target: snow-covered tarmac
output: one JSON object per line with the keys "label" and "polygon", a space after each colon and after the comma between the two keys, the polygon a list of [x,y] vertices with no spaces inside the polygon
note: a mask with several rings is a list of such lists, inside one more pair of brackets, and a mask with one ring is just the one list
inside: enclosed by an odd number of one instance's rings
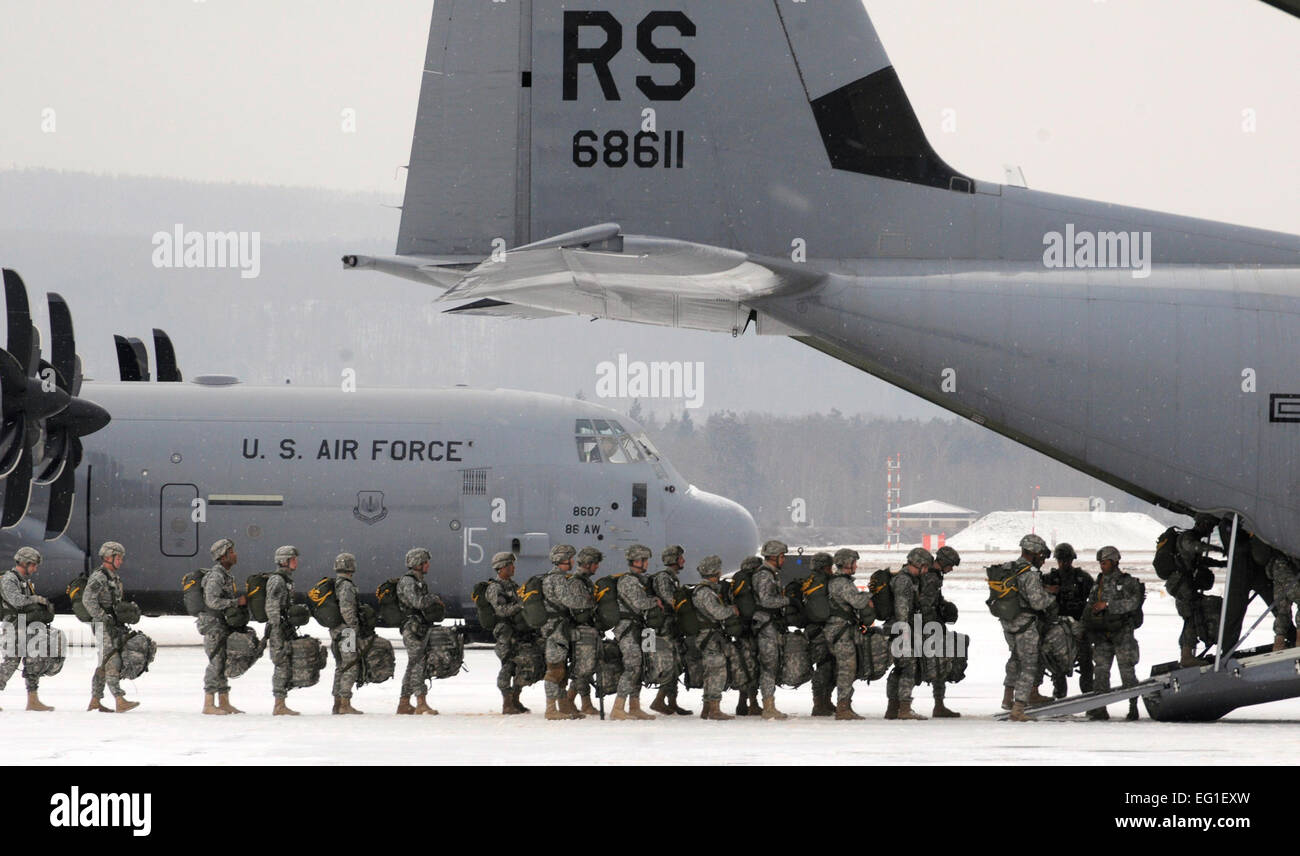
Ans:
{"label": "snow-covered tarmac", "polygon": [[[94,652],[74,650],[61,674],[42,683],[41,697],[58,710],[44,714],[23,712],[22,680],[16,675],[0,698],[6,764],[144,765],[393,764],[865,764],[1072,764],[1133,765],[1294,764],[1300,757],[1300,699],[1237,710],[1219,723],[1191,725],[1122,720],[1124,706],[1113,705],[1111,722],[1070,721],[1020,724],[997,722],[1006,649],[997,623],[982,605],[986,590],[979,564],[970,561],[946,583],[945,592],[962,610],[957,628],[973,637],[968,677],[948,690],[948,705],[964,714],[960,720],[885,722],[884,682],[858,685],[854,706],[869,719],[858,723],[809,718],[810,688],[778,689],[778,706],[795,717],[780,723],[748,718],[722,723],[701,721],[697,716],[638,722],[545,722],[541,684],[524,691],[523,702],[535,711],[529,716],[502,717],[495,684],[496,660],[489,648],[467,650],[467,673],[434,684],[429,702],[443,713],[436,717],[394,717],[398,680],[357,690],[353,701],[367,716],[330,717],[332,662],[318,686],[290,693],[289,702],[303,717],[271,717],[270,664],[265,659],[233,683],[232,701],[249,713],[238,717],[201,717],[203,657],[192,618],[147,618],[142,627],[163,644],[149,673],[128,685],[128,695],[143,705],[125,716],[85,713]],[[1143,571],[1148,590],[1145,625],[1138,632],[1143,654],[1138,676],[1145,678],[1151,665],[1175,657],[1179,622],[1157,579]],[[1267,619],[1246,644],[1271,641],[1271,619]],[[699,712],[700,691],[683,692],[682,705]],[[918,688],[916,709],[929,713],[929,686]],[[1262,608],[1255,602],[1247,615],[1247,628]],[[734,692],[724,696],[724,710],[734,709]],[[399,677],[406,658],[398,648]]]}

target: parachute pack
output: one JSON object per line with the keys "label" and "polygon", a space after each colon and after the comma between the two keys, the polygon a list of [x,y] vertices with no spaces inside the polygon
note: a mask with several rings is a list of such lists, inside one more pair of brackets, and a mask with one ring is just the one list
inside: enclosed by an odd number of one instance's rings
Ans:
{"label": "parachute pack", "polygon": [[184,607],[187,613],[192,616],[198,616],[206,612],[203,590],[203,579],[208,569],[200,568],[183,575],[181,582],[182,594]]}
{"label": "parachute pack", "polygon": [[740,611],[740,616],[745,622],[749,622],[753,617],[757,608],[757,603],[753,588],[752,580],[754,571],[742,569],[734,574],[730,579],[731,597],[731,603]]}
{"label": "parachute pack", "polygon": [[1156,550],[1153,560],[1153,566],[1159,579],[1167,580],[1177,567],[1177,542],[1179,537],[1186,530],[1171,526],[1157,539]]}
{"label": "parachute pack", "polygon": [[1016,567],[1017,563],[1012,562],[988,567],[986,573],[990,594],[986,602],[992,615],[1002,620],[1010,620],[1016,618],[1023,610],[1022,601],[1017,585],[1017,577],[1034,566],[1027,563],[1022,567]]}
{"label": "parachute pack", "polygon": [[520,588],[519,593],[523,606],[521,612],[528,627],[539,631],[545,624],[548,617],[541,585],[546,574],[539,574],[531,578]]}
{"label": "parachute pack", "polygon": [[397,591],[398,583],[401,577],[394,577],[381,582],[375,592],[378,603],[378,608],[376,620],[379,627],[394,628],[400,627],[406,618],[405,613],[401,606]]}
{"label": "parachute pack", "polygon": [[487,587],[492,584],[493,580],[484,580],[475,584],[471,593],[471,600],[475,605],[478,621],[481,628],[486,631],[491,631],[496,627],[497,617],[486,595]]}
{"label": "parachute pack", "polygon": [[620,606],[617,591],[618,580],[625,574],[620,573],[603,577],[595,581],[593,593],[596,603],[595,623],[597,628],[602,631],[612,630],[620,621]]}
{"label": "parachute pack", "polygon": [[874,612],[885,623],[892,622],[894,617],[894,602],[891,584],[893,575],[889,569],[881,569],[872,573],[869,579],[868,587],[872,599]]}
{"label": "parachute pack", "polygon": [[81,622],[91,623],[92,619],[83,602],[84,591],[88,582],[89,572],[84,571],[65,586],[65,593],[69,598],[73,613]]}
{"label": "parachute pack", "polygon": [[699,615],[693,603],[694,586],[680,586],[677,591],[673,607],[678,629],[684,638],[693,640],[702,628]]}
{"label": "parachute pack", "polygon": [[831,612],[829,589],[830,575],[821,571],[811,571],[808,577],[794,580],[786,587],[786,593],[797,610],[798,616],[805,626],[818,626],[823,624],[830,618]]}
{"label": "parachute pack", "polygon": [[266,610],[266,590],[269,574],[265,573],[255,573],[246,578],[246,603],[251,620],[264,623],[268,620]]}
{"label": "parachute pack", "polygon": [[314,619],[323,626],[329,629],[337,628],[344,623],[335,594],[334,577],[324,577],[308,591],[309,608]]}

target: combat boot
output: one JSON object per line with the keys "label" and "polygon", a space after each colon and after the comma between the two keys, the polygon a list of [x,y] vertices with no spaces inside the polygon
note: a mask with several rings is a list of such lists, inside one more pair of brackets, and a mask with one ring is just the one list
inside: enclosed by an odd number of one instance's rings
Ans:
{"label": "combat boot", "polygon": [[349,697],[340,697],[338,700],[338,713],[343,714],[351,714],[360,715],[364,713],[352,706],[351,701]]}
{"label": "combat boot", "polygon": [[1108,711],[1105,707],[1089,710],[1087,714],[1087,719],[1091,721],[1108,721],[1110,717]]}
{"label": "combat boot", "polygon": [[895,720],[898,718],[899,702],[895,699],[889,699],[887,702],[887,706],[884,719],[889,720]]}
{"label": "combat boot", "polygon": [[1040,694],[1036,686],[1031,692],[1029,697],[1026,701],[1026,706],[1033,706],[1050,703],[1054,700],[1047,696]]}
{"label": "combat boot", "polygon": [[113,712],[110,708],[106,707],[101,703],[101,697],[92,696],[92,697],[86,711]]}
{"label": "combat boot", "polygon": [[590,690],[577,697],[580,702],[579,711],[582,715],[597,714],[597,709],[593,703]]}
{"label": "combat boot", "polygon": [[763,698],[761,717],[765,720],[785,720],[790,717],[776,708],[774,696],[768,696]]}
{"label": "combat boot", "polygon": [[139,702],[128,701],[124,695],[115,697],[115,712],[122,713],[129,711],[139,706]]}
{"label": "combat boot", "polygon": [[522,714],[526,714],[531,713],[531,710],[524,706],[520,699],[521,688],[515,686],[511,691],[511,695],[514,707],[515,707],[515,713]]}
{"label": "combat boot", "polygon": [[415,709],[411,703],[409,696],[404,696],[400,698],[396,711],[396,715],[415,715]]}
{"label": "combat boot", "polygon": [[1034,721],[1026,713],[1025,708],[1027,703],[1019,701],[1014,701],[1009,720],[1016,722],[1025,722]]}
{"label": "combat boot", "polygon": [[1128,721],[1136,721],[1139,719],[1138,702],[1136,698],[1129,700],[1129,709],[1125,719]]}
{"label": "combat boot", "polygon": [[693,714],[693,711],[678,706],[677,701],[677,691],[675,686],[668,691],[667,702],[673,714],[681,716],[689,716]]}
{"label": "combat boot", "polygon": [[649,708],[654,711],[667,715],[672,715],[674,712],[667,702],[667,688],[661,686],[657,691],[655,699],[650,703]]}
{"label": "combat boot", "polygon": [[933,718],[960,718],[960,713],[947,708],[944,704],[943,698],[936,698],[934,701],[934,706],[932,714]]}
{"label": "combat boot", "polygon": [[[747,695],[743,692],[738,693],[738,700],[735,712],[735,716],[742,717],[747,716],[749,711],[748,704],[748,700]],[[706,718],[702,712],[701,718]]]}
{"label": "combat boot", "polygon": [[577,692],[572,690],[560,696],[557,703],[558,710],[568,718],[573,719],[580,719],[586,717],[574,706],[574,700]]}
{"label": "combat boot", "polygon": [[501,711],[502,715],[512,715],[517,712],[514,708],[512,694],[510,690],[501,690],[502,702],[502,706]]}
{"label": "combat boot", "polygon": [[285,699],[276,697],[272,713],[273,716],[299,716],[299,712],[293,710],[288,707]]}
{"label": "combat boot", "polygon": [[1004,687],[1004,694],[1001,705],[1003,710],[1012,710],[1014,701],[1014,687]]}
{"label": "combat boot", "polygon": [[1180,647],[1180,658],[1179,663],[1180,667],[1192,667],[1201,665],[1200,661],[1195,656],[1194,646],[1184,645]]}
{"label": "combat boot", "polygon": [[854,712],[851,706],[851,699],[839,698],[834,709],[834,718],[837,720],[862,720],[866,718]]}
{"label": "combat boot", "polygon": [[331,714],[341,714],[341,698],[337,695],[333,697],[334,699]]}
{"label": "combat boot", "polygon": [[416,696],[416,703],[414,709],[414,713],[418,715],[438,715],[438,711],[430,707],[427,702],[427,694],[421,693]]}
{"label": "combat boot", "polygon": [[827,717],[836,715],[838,709],[831,703],[830,690],[813,692],[813,706],[811,714],[814,717]]}
{"label": "combat boot", "polygon": [[615,699],[609,718],[615,721],[621,721],[633,718],[625,710],[625,705],[627,701],[627,697],[618,694]]}
{"label": "combat boot", "polygon": [[928,718],[915,712],[911,709],[911,700],[900,700],[898,703],[898,710],[895,718],[899,720],[925,720]]}
{"label": "combat boot", "polygon": [[218,706],[214,702],[214,693],[205,693],[205,699],[202,713],[209,715],[229,715],[230,711]]}
{"label": "combat boot", "polygon": [[26,709],[29,711],[46,712],[55,710],[52,706],[46,705],[39,700],[37,691],[29,691],[27,694],[27,705]]}
{"label": "combat boot", "polygon": [[1286,649],[1286,637],[1283,635],[1275,635],[1272,651],[1277,652],[1282,651]]}
{"label": "combat boot", "polygon": [[748,716],[761,716],[762,710],[758,700],[758,691],[753,691],[748,694]]}
{"label": "combat boot", "polygon": [[640,705],[639,694],[636,694],[629,697],[628,702],[628,712],[629,718],[640,720],[652,720],[657,718],[654,715],[647,713],[642,710]]}
{"label": "combat boot", "polygon": [[229,700],[229,692],[218,693],[218,706],[230,714],[241,714],[245,712],[233,706]]}
{"label": "combat boot", "polygon": [[721,700],[717,701],[705,701],[701,716],[702,719],[720,721],[730,720],[735,717],[726,714],[720,710]]}
{"label": "combat boot", "polygon": [[1053,687],[1053,691],[1052,695],[1054,699],[1058,699],[1065,698],[1067,694],[1067,685],[1065,676],[1053,676],[1052,681]]}

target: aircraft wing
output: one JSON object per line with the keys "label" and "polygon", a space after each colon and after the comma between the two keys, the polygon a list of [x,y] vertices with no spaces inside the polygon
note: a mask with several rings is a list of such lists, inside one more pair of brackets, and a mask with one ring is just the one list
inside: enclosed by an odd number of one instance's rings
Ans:
{"label": "aircraft wing", "polygon": [[794,295],[811,289],[826,277],[821,271],[792,261],[762,257],[719,247],[666,238],[623,235],[616,224],[603,224],[530,244],[488,258],[467,271],[460,265],[434,265],[414,257],[351,265],[433,282],[447,289],[440,301],[476,301],[457,311],[528,318],[567,314],[701,330],[741,332],[753,318],[750,302],[769,297]]}
{"label": "aircraft wing", "polygon": [[465,305],[444,310],[444,314],[464,315],[531,320],[563,316],[567,314],[518,305],[489,298],[485,298]]}

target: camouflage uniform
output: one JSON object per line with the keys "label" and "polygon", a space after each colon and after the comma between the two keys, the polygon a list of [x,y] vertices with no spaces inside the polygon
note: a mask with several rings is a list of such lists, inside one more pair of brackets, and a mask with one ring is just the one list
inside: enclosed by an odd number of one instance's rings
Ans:
{"label": "camouflage uniform", "polygon": [[1296,629],[1292,619],[1293,607],[1300,599],[1300,576],[1297,572],[1296,564],[1283,554],[1276,553],[1267,565],[1266,574],[1273,581],[1274,597],[1272,608],[1275,616],[1274,627],[1275,636],[1286,638]]}
{"label": "camouflage uniform", "polygon": [[1134,635],[1133,623],[1142,604],[1140,582],[1134,577],[1121,571],[1100,574],[1090,596],[1087,607],[1091,613],[1093,603],[1102,602],[1108,603],[1103,616],[1117,621],[1109,623],[1104,633],[1094,636],[1093,650],[1095,685],[1096,691],[1103,692],[1110,690],[1110,672],[1112,660],[1117,660],[1122,687],[1130,687],[1138,683],[1135,667],[1139,661],[1139,647]]}
{"label": "camouflage uniform", "polygon": [[[887,679],[887,700],[910,703],[916,681],[917,659],[911,655],[914,645],[919,645],[920,641],[911,639],[912,614],[918,609],[917,579],[904,568],[894,572],[890,582],[890,589],[893,597],[894,614],[884,618],[892,623],[886,628],[893,636],[891,647],[899,646],[907,656],[895,656],[893,667]],[[898,630],[900,622],[902,626],[901,635]]]}
{"label": "camouflage uniform", "polygon": [[724,622],[735,614],[734,609],[723,602],[720,585],[717,579],[704,579],[692,592],[692,602],[699,617],[702,629],[694,639],[703,661],[704,681],[704,700],[708,705],[720,702],[727,683],[727,664],[726,655],[727,639],[722,628]]}
{"label": "camouflage uniform", "polygon": [[512,580],[494,578],[488,582],[484,594],[497,619],[493,629],[494,651],[501,664],[497,679],[497,688],[504,693],[511,690],[515,669],[514,655],[516,643],[523,641],[522,632],[515,625],[513,618],[521,612],[523,605],[518,592],[518,585]]}
{"label": "camouflage uniform", "polygon": [[828,585],[831,614],[823,629],[823,635],[834,663],[835,683],[838,701],[843,705],[850,703],[854,692],[854,683],[857,677],[857,652],[856,637],[862,613],[870,610],[871,602],[869,594],[858,590],[851,575],[836,567]]}
{"label": "camouflage uniform", "polygon": [[360,618],[358,609],[357,588],[350,574],[340,572],[335,575],[334,590],[342,620],[340,625],[330,630],[331,648],[334,653],[336,664],[333,686],[333,695],[340,699],[350,699],[359,678],[361,658]]}
{"label": "camouflage uniform", "polygon": [[1166,582],[1166,590],[1174,597],[1177,614],[1185,620],[1179,638],[1180,647],[1186,654],[1189,649],[1194,651],[1202,635],[1208,635],[1205,628],[1197,628],[1201,621],[1199,600],[1203,597],[1202,592],[1211,586],[1213,578],[1209,568],[1226,566],[1226,562],[1208,559],[1205,555],[1211,547],[1205,539],[1195,528],[1178,535],[1176,551],[1176,566]]}
{"label": "camouflage uniform", "polygon": [[99,652],[99,662],[92,676],[92,697],[102,699],[106,683],[109,690],[115,698],[122,698],[125,694],[120,685],[122,666],[121,649],[129,629],[117,620],[114,610],[123,601],[124,595],[123,585],[119,575],[113,569],[101,565],[90,574],[82,595],[82,602],[93,623],[102,628],[102,647]]}
{"label": "camouflage uniform", "polygon": [[[1091,575],[1079,568],[1071,566],[1067,568],[1056,567],[1044,575],[1044,586],[1059,586],[1059,591],[1054,595],[1060,615],[1082,620],[1085,606],[1094,585]],[[1079,670],[1079,687],[1081,692],[1088,693],[1094,690],[1094,654],[1091,641],[1086,635],[1078,643],[1077,662]],[[1054,694],[1063,697],[1066,693],[1066,680],[1063,676],[1053,678]]]}
{"label": "camouflage uniform", "polygon": [[614,635],[623,660],[623,670],[618,682],[617,696],[631,696],[640,692],[642,677],[642,663],[641,634],[644,627],[644,616],[647,611],[656,608],[660,602],[647,591],[646,581],[638,574],[630,571],[617,578],[617,594],[620,610],[620,620],[614,629]]}
{"label": "camouflage uniform", "polygon": [[[739,688],[740,696],[736,711],[736,715],[759,715],[760,711],[757,699],[759,688],[758,651],[756,638],[752,624],[742,625],[740,633],[734,637],[734,654],[752,666],[748,670],[749,680]],[[742,562],[741,569],[749,568],[754,571],[762,563],[758,557],[750,557]],[[727,586],[729,595],[730,584],[725,581],[722,585]]]}
{"label": "camouflage uniform", "polygon": [[[675,565],[666,565],[663,569],[649,577],[651,592],[663,603],[665,614],[665,622],[662,630],[658,635],[660,644],[666,643],[674,645],[676,649],[678,667],[684,669],[687,658],[686,641],[678,629],[675,618],[675,604],[681,584],[679,578],[679,568]],[[651,708],[666,713],[690,713],[677,706],[678,682],[680,673],[662,685]]]}
{"label": "camouflage uniform", "polygon": [[204,674],[204,693],[229,693],[229,683],[225,676],[226,664],[226,644],[230,631],[223,615],[224,610],[238,605],[235,580],[231,573],[218,563],[204,574],[202,584],[205,609],[197,618],[197,627],[204,640],[204,649],[209,662]]}
{"label": "camouflage uniform", "polygon": [[1005,670],[1004,687],[1012,689],[1015,702],[1026,703],[1041,682],[1044,670],[1040,651],[1041,637],[1038,613],[1049,609],[1056,601],[1044,588],[1041,573],[1023,556],[1012,563],[1019,574],[1016,580],[1022,607],[1021,613],[1011,620],[999,619],[1010,653]]}
{"label": "camouflage uniform", "polygon": [[267,575],[266,585],[265,606],[267,621],[265,632],[270,659],[273,665],[272,684],[273,697],[278,700],[285,700],[290,688],[292,666],[291,657],[291,642],[298,636],[288,620],[287,612],[293,601],[294,587],[290,572],[282,567]]}
{"label": "camouflage uniform", "polygon": [[542,629],[541,634],[545,641],[544,657],[548,667],[545,688],[547,701],[558,701],[562,695],[567,670],[566,665],[571,658],[573,613],[589,613],[596,605],[589,587],[577,581],[574,574],[564,571],[557,564],[544,576],[541,587],[548,618]]}
{"label": "camouflage uniform", "polygon": [[[4,688],[22,660],[24,666],[23,675],[28,692],[37,692],[39,678],[27,676],[26,659],[23,655],[25,640],[18,637],[18,624],[15,618],[13,622],[4,622],[3,635],[13,640],[12,646],[7,643],[3,645],[4,659],[0,666],[0,691]],[[30,578],[24,577],[14,568],[5,572],[0,578],[0,595],[9,608],[17,610],[46,600],[35,594]]]}
{"label": "camouflage uniform", "polygon": [[425,696],[428,677],[426,650],[430,627],[424,616],[424,611],[438,603],[438,598],[430,592],[422,574],[412,570],[399,578],[397,585],[397,600],[406,615],[400,628],[407,655],[407,665],[403,676],[401,692],[405,698],[416,694]]}
{"label": "camouflage uniform", "polygon": [[766,560],[754,573],[752,577],[756,607],[753,622],[759,665],[759,687],[766,706],[768,699],[774,699],[776,684],[780,672],[783,636],[786,631],[786,623],[783,611],[790,601],[782,592],[779,582],[779,570]]}
{"label": "camouflage uniform", "polygon": [[[943,608],[947,602],[942,594],[943,573],[937,569],[933,568],[916,577],[916,609],[920,612],[924,628],[944,624],[941,616]],[[946,694],[946,682],[937,678],[932,685],[932,693],[937,707],[941,706]]]}

